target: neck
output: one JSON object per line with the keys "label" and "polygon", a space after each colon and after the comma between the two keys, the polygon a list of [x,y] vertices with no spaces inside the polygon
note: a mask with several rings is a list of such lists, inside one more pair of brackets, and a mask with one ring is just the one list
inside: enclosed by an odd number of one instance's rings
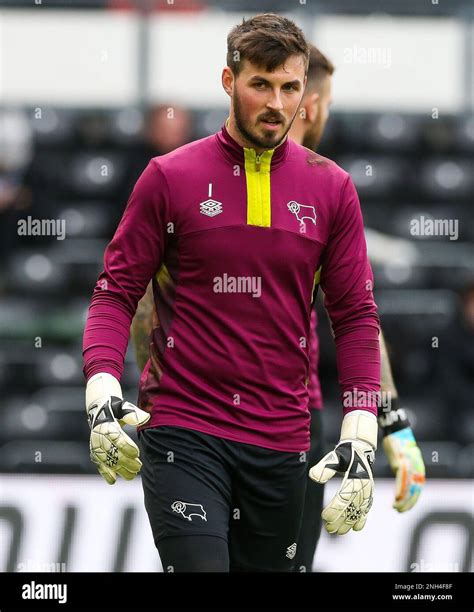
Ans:
{"label": "neck", "polygon": [[236,124],[234,115],[231,113],[225,124],[228,132],[233,139],[241,146],[247,148],[253,148],[257,154],[261,154],[265,149],[258,147],[251,143],[246,139],[244,137],[238,129]]}
{"label": "neck", "polygon": [[304,139],[305,133],[305,127],[303,121],[299,117],[295,117],[295,118],[288,134],[289,138],[298,144],[302,145]]}

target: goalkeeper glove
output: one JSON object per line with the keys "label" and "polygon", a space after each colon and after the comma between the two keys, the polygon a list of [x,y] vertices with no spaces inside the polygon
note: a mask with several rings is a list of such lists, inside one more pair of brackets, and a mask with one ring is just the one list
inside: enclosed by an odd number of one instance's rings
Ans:
{"label": "goalkeeper glove", "polygon": [[403,409],[399,408],[397,398],[392,400],[392,409],[388,412],[379,411],[378,422],[384,433],[383,446],[393,472],[396,476],[396,491],[393,506],[400,513],[408,510],[414,506],[418,499],[425,482],[425,467],[420,449],[417,444],[406,413]]}
{"label": "goalkeeper glove", "polygon": [[324,509],[321,516],[325,523],[326,530],[330,533],[345,534],[351,529],[358,531],[362,529],[366,522],[366,516],[372,506],[374,485],[372,469],[377,443],[377,420],[375,415],[365,410],[355,410],[345,415],[342,423],[340,440],[334,450],[330,452],[318,463],[310,469],[309,474],[312,480],[321,483],[325,483],[337,473],[341,473],[343,478],[340,488],[329,504]]}
{"label": "goalkeeper glove", "polygon": [[132,439],[121,429],[124,424],[137,426],[145,424],[149,420],[150,415],[136,406],[124,400],[119,381],[109,373],[98,373],[89,379],[86,389],[86,409],[91,430],[90,441],[90,458],[98,467],[98,471],[109,484],[115,484],[118,474],[127,480],[132,480],[138,473],[142,464],[139,458],[139,449]]}

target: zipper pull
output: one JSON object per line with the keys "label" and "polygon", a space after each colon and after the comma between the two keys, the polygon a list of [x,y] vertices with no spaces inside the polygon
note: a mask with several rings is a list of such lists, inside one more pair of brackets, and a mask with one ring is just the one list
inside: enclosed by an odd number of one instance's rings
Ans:
{"label": "zipper pull", "polygon": [[255,161],[256,167],[256,171],[260,171],[261,157],[261,153],[260,155],[256,155]]}

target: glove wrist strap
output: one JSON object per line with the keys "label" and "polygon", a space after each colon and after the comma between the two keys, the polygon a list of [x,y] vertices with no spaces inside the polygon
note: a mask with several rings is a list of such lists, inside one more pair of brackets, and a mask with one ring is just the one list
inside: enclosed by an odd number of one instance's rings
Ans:
{"label": "glove wrist strap", "polygon": [[377,419],[374,414],[365,410],[355,410],[346,414],[344,417],[341,428],[341,441],[346,440],[360,440],[369,443],[375,450],[377,447]]}
{"label": "glove wrist strap", "polygon": [[103,397],[109,397],[114,396],[123,399],[123,395],[119,381],[113,376],[107,373],[97,373],[88,380],[86,390],[86,408],[88,409]]}
{"label": "glove wrist strap", "polygon": [[407,414],[403,408],[399,408],[398,410],[392,410],[381,415],[379,415],[378,420],[379,424],[383,431],[383,436],[388,436],[391,434],[411,426],[410,425],[410,421],[408,419]]}
{"label": "glove wrist strap", "polygon": [[396,401],[392,399],[391,410],[387,412],[379,409],[378,418],[378,425],[382,428],[384,436],[386,436],[411,426],[407,414],[403,408],[399,408],[397,399]]}

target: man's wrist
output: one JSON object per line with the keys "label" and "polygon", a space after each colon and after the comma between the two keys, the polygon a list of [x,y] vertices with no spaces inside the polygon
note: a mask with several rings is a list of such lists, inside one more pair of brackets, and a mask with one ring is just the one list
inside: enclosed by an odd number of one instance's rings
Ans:
{"label": "man's wrist", "polygon": [[350,440],[358,440],[366,442],[372,446],[375,450],[377,447],[377,418],[373,413],[366,410],[353,410],[345,415],[341,427],[341,437],[340,442]]}
{"label": "man's wrist", "polygon": [[384,436],[386,436],[411,426],[406,411],[402,408],[400,408],[399,397],[392,397],[388,407],[383,406],[379,406],[378,411],[378,416],[377,418],[379,426],[382,428]]}
{"label": "man's wrist", "polygon": [[102,398],[114,396],[123,399],[123,396],[120,383],[114,376],[108,373],[97,373],[88,380],[86,388],[86,407],[87,409]]}

